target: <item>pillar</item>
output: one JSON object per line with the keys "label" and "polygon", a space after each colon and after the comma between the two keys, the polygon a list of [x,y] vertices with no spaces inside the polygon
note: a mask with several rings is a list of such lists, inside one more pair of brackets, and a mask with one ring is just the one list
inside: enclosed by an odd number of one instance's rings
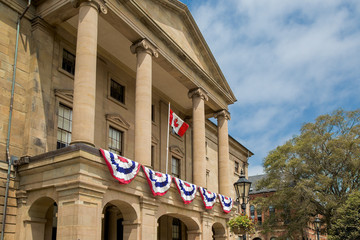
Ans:
{"label": "pillar", "polygon": [[158,208],[158,206],[156,203],[156,199],[143,197],[140,202],[141,208],[141,234],[140,238],[142,239],[151,240],[157,240],[157,220],[155,216],[157,212]]}
{"label": "pillar", "polygon": [[229,151],[228,128],[228,120],[230,120],[230,114],[227,110],[223,110],[218,112],[214,115],[218,122],[218,151],[219,185],[219,190],[220,194],[231,197],[232,193],[231,189],[233,185],[231,182],[230,164],[229,157]]}
{"label": "pillar", "polygon": [[157,57],[158,55],[155,47],[146,39],[142,39],[139,41],[134,43],[130,48],[132,53],[136,55],[137,59],[136,74],[135,106],[135,161],[136,161],[148,167],[151,167],[151,135],[152,123],[151,116],[152,94],[152,56]]}
{"label": "pillar", "polygon": [[214,220],[213,216],[210,216],[212,215],[206,212],[204,212],[201,214],[202,226],[202,234],[201,239],[205,240],[209,239],[213,239],[212,236],[213,235],[212,231],[212,227]]}
{"label": "pillar", "polygon": [[188,96],[192,98],[193,110],[193,182],[198,186],[206,187],[206,163],[205,140],[205,105],[204,101],[207,101],[208,99],[207,95],[203,89],[198,88],[193,90],[190,90]]}
{"label": "pillar", "polygon": [[108,224],[109,224],[108,232],[109,240],[117,240],[117,218],[118,208],[114,206],[113,206],[108,209],[109,216],[109,220]]}
{"label": "pillar", "polygon": [[73,113],[72,128],[72,140],[71,144],[78,143],[83,143],[94,146],[95,113],[95,101],[96,79],[97,42],[98,28],[98,20],[99,8],[104,13],[106,13],[106,9],[101,0],[72,0],[74,7],[79,7],[79,15],[77,35],[76,60],[75,66],[74,87]]}
{"label": "pillar", "polygon": [[102,217],[102,198],[105,191],[105,188],[101,186],[89,185],[80,182],[68,183],[67,182],[56,187],[56,189],[58,196],[58,211],[57,234],[57,239],[66,240],[97,240],[101,239]]}

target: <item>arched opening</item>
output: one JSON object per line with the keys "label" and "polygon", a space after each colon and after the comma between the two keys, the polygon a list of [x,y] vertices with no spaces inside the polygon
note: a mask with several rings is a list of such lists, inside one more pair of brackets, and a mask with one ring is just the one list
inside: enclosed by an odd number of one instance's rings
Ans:
{"label": "arched opening", "polygon": [[130,204],[124,202],[118,201],[112,201],[107,203],[103,209],[102,228],[102,240],[120,240],[137,239],[137,229],[138,225],[136,221],[137,219],[137,215],[135,211]]}
{"label": "arched opening", "polygon": [[225,228],[221,223],[217,222],[212,225],[212,239],[215,240],[220,239],[224,239],[225,236],[226,238],[226,232]]}
{"label": "arched opening", "polygon": [[42,197],[34,202],[31,206],[28,213],[30,218],[24,222],[26,230],[27,238],[34,240],[56,240],[57,228],[57,212],[58,208],[56,202],[52,199],[48,197]]}
{"label": "arched opening", "polygon": [[199,231],[199,227],[197,223],[189,217],[178,214],[168,214],[161,216],[158,220],[158,227],[157,232],[158,236],[157,239],[160,240],[164,239],[175,240],[190,240],[194,237],[189,235],[195,235],[198,229]]}
{"label": "arched opening", "polygon": [[261,238],[257,237],[257,238],[252,239],[254,240],[261,240]]}

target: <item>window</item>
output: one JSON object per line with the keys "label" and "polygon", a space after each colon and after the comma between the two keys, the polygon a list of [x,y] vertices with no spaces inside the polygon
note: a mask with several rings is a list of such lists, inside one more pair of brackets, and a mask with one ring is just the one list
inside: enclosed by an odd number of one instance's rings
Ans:
{"label": "window", "polygon": [[155,107],[152,103],[151,110],[151,116],[152,122],[155,122]]}
{"label": "window", "polygon": [[109,132],[108,147],[110,152],[120,155],[122,155],[122,144],[123,132],[120,131],[112,127],[109,127]]}
{"label": "window", "polygon": [[58,116],[58,120],[57,141],[57,149],[59,149],[65,147],[69,145],[71,141],[72,123],[72,109],[64,105],[60,104],[59,103]]}
{"label": "window", "polygon": [[62,69],[71,74],[74,75],[75,71],[75,59],[76,59],[75,55],[64,49],[63,48]]}
{"label": "window", "polygon": [[178,158],[174,157],[172,157],[172,165],[171,172],[173,176],[179,178],[180,176],[180,160]]}
{"label": "window", "polygon": [[155,169],[154,167],[155,163],[154,165],[155,155],[155,147],[153,144],[151,147],[151,166],[154,170]]}
{"label": "window", "polygon": [[275,214],[275,208],[273,206],[269,206],[269,214],[270,218],[274,218]]}
{"label": "window", "polygon": [[255,209],[254,205],[251,205],[250,208],[250,215],[253,220],[255,219]]}
{"label": "window", "polygon": [[257,221],[259,225],[262,225],[262,210],[259,206],[256,210],[257,212]]}
{"label": "window", "polygon": [[239,163],[235,161],[235,169],[234,169],[236,173],[239,173]]}
{"label": "window", "polygon": [[110,94],[110,96],[119,102],[124,104],[125,102],[125,87],[117,82],[115,80],[111,79]]}
{"label": "window", "polygon": [[181,223],[179,219],[175,218],[174,217],[172,224],[172,240],[181,240]]}

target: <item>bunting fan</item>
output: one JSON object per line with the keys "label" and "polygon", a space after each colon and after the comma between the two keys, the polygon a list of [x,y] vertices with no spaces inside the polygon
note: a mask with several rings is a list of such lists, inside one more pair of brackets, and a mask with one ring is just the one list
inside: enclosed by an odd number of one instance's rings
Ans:
{"label": "bunting fan", "polygon": [[215,204],[216,200],[216,198],[217,194],[206,190],[205,188],[201,187],[199,187],[200,193],[203,200],[204,205],[206,209],[212,209],[214,204]]}
{"label": "bunting fan", "polygon": [[227,213],[229,213],[231,210],[233,206],[233,202],[232,198],[223,196],[224,195],[218,194],[220,201],[222,207],[224,212]]}
{"label": "bunting fan", "polygon": [[182,180],[175,177],[173,178],[175,182],[179,192],[185,204],[188,204],[192,202],[196,195],[197,188],[196,185],[192,184]]}
{"label": "bunting fan", "polygon": [[100,151],[105,160],[110,172],[112,176],[116,179],[122,184],[127,184],[131,182],[136,176],[137,175],[140,168],[140,164],[136,162],[121,156],[119,156],[106,150],[100,149]]}
{"label": "bunting fan", "polygon": [[144,166],[142,166],[147,179],[149,185],[154,196],[161,196],[167,194],[165,193],[170,189],[172,177],[168,174],[166,174],[154,171]]}

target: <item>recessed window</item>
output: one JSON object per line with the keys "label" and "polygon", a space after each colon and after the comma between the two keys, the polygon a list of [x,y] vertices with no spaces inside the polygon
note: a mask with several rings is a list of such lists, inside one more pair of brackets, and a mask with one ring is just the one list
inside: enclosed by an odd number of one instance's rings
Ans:
{"label": "recessed window", "polygon": [[174,157],[172,157],[172,161],[171,172],[173,176],[179,178],[180,176],[180,160],[178,158]]}
{"label": "recessed window", "polygon": [[155,107],[153,104],[151,107],[151,116],[152,122],[155,122]]}
{"label": "recessed window", "polygon": [[235,168],[234,169],[236,173],[239,173],[239,163],[235,161]]}
{"label": "recessed window", "polygon": [[62,65],[62,69],[71,74],[74,75],[75,71],[75,59],[76,59],[75,55],[64,49],[63,48]]}
{"label": "recessed window", "polygon": [[151,166],[154,170],[154,164],[155,166],[154,162],[155,158],[155,147],[153,144],[151,147]]}
{"label": "recessed window", "polygon": [[72,123],[72,109],[64,105],[60,104],[59,106],[58,113],[58,120],[57,141],[57,149],[59,149],[65,147],[69,145],[71,141]]}
{"label": "recessed window", "polygon": [[111,127],[109,127],[109,128],[108,147],[110,151],[110,152],[120,155],[124,154],[123,153],[122,148],[123,132]]}
{"label": "recessed window", "polygon": [[174,217],[172,224],[172,240],[180,240],[181,238],[181,223],[179,219],[175,218]]}
{"label": "recessed window", "polygon": [[112,79],[111,78],[110,95],[110,96],[121,103],[125,104],[125,87]]}

